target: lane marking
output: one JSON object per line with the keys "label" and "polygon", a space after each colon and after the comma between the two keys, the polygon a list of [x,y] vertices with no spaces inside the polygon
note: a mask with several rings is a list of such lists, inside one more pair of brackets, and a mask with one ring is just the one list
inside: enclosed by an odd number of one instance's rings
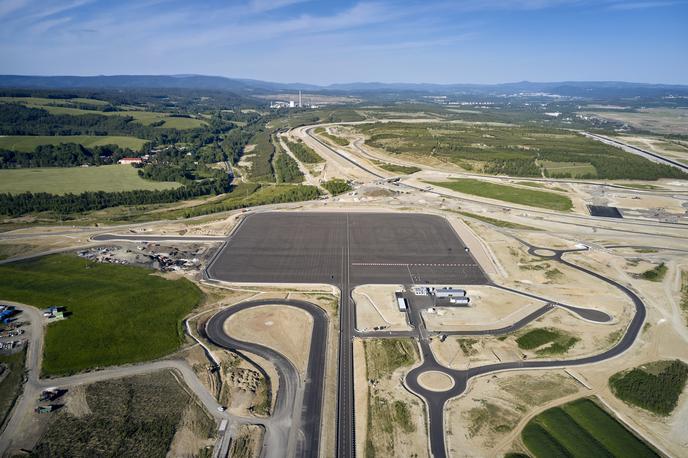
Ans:
{"label": "lane marking", "polygon": [[405,267],[415,266],[430,267],[477,267],[477,264],[446,263],[351,263],[352,266],[382,266]]}

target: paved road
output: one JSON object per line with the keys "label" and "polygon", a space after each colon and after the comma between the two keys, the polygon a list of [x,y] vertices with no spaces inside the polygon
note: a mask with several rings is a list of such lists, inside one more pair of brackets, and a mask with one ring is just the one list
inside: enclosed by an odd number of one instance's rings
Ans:
{"label": "paved road", "polygon": [[584,135],[604,143],[619,147],[624,150],[632,153],[640,155],[652,161],[667,164],[682,170],[688,172],[688,165],[676,161],[656,153],[631,145],[608,137],[587,132],[580,132]]}
{"label": "paved road", "polygon": [[[519,361],[493,364],[462,370],[450,369],[438,363],[431,351],[428,339],[420,331],[418,335],[423,362],[406,375],[405,383],[408,388],[425,400],[428,410],[431,454],[436,458],[446,457],[444,418],[444,407],[447,401],[464,393],[470,378],[501,371],[546,368],[568,367],[598,363],[622,354],[632,346],[642,328],[646,315],[646,309],[644,303],[633,291],[617,282],[598,273],[569,262],[561,258],[564,253],[578,250],[551,250],[555,254],[547,257],[592,276],[617,288],[630,298],[635,308],[635,313],[623,337],[615,346],[600,354],[567,360],[539,360]],[[417,380],[421,374],[430,370],[444,372],[454,380],[454,387],[444,392],[427,391]],[[417,310],[409,315],[414,326],[424,326]],[[532,255],[537,255],[537,247],[529,246]]]}
{"label": "paved road", "polygon": [[[319,456],[321,435],[323,394],[324,390],[327,349],[328,318],[325,311],[312,303],[296,300],[267,299],[243,302],[218,312],[207,322],[205,331],[208,339],[216,345],[234,351],[245,351],[258,355],[274,364],[279,378],[274,411],[267,429],[265,444],[269,444],[263,451],[264,456],[269,457],[298,456],[313,457]],[[274,304],[291,306],[307,312],[313,319],[313,327],[310,339],[310,351],[306,371],[305,380],[301,380],[297,369],[287,358],[277,351],[265,346],[235,339],[225,332],[224,324],[232,315],[250,308]]]}
{"label": "paved road", "polygon": [[[461,196],[460,200],[467,202],[504,210],[525,211],[533,215],[554,216],[564,221],[564,223],[578,226],[589,227],[616,232],[623,232],[644,235],[656,236],[656,233],[629,229],[623,227],[642,225],[642,227],[670,227],[678,229],[688,229],[688,224],[684,223],[662,222],[643,219],[627,218],[617,221],[612,225],[607,226],[596,217],[563,213],[528,207],[509,205],[505,203],[497,203]],[[317,126],[305,128],[305,133],[312,139],[336,155],[376,178],[381,179],[387,178],[364,166],[348,155],[342,153],[320,140],[312,132]],[[425,192],[446,198],[458,199],[458,197],[454,194],[440,190],[433,186],[417,186],[402,181],[397,185],[401,188],[412,189],[416,191]],[[685,239],[687,235],[665,235],[665,237]],[[567,220],[587,222],[588,224],[575,223]]]}

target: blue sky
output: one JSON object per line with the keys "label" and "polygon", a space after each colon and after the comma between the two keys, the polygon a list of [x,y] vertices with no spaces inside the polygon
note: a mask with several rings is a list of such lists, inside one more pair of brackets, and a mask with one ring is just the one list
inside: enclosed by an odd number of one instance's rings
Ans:
{"label": "blue sky", "polygon": [[0,73],[46,75],[147,74],[207,74],[285,82],[325,83],[361,81],[456,83],[490,83],[515,81],[610,80],[688,84],[688,2],[684,0],[406,0],[349,1],[267,0],[222,1],[140,0],[0,0]]}

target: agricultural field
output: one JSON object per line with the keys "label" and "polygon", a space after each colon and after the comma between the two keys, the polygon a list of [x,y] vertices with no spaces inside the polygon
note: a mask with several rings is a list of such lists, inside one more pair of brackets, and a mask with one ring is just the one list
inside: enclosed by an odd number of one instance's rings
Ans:
{"label": "agricultural field", "polygon": [[149,141],[133,137],[104,135],[104,136],[79,135],[67,136],[0,136],[0,149],[22,152],[33,152],[38,145],[55,145],[67,143],[73,143],[80,144],[87,148],[108,145],[116,145],[122,148],[128,148],[135,151],[139,151]]}
{"label": "agricultural field", "polygon": [[90,369],[152,360],[166,355],[176,350],[183,341],[182,318],[197,306],[203,298],[203,293],[187,279],[167,280],[144,268],[96,263],[71,255],[54,255],[33,260],[0,266],[0,276],[4,279],[0,286],[0,297],[44,308],[57,305],[66,307],[70,315],[67,319],[50,324],[47,328],[42,370],[43,376],[67,375]]}
{"label": "agricultural field", "polygon": [[212,419],[187,392],[171,371],[161,371],[151,374],[99,382],[77,389],[81,392],[68,400],[67,406],[54,414],[47,429],[32,452],[32,456],[64,456],[79,457],[102,456],[140,456],[153,457],[176,456],[199,456],[200,450],[172,450],[174,437],[178,432],[202,442],[213,437],[215,425]]}
{"label": "agricultural field", "polygon": [[569,211],[573,206],[572,202],[568,197],[552,192],[533,189],[525,189],[512,186],[487,182],[475,179],[457,179],[447,182],[427,182],[430,184],[446,188],[458,192],[523,205],[542,208],[559,211]]}
{"label": "agricultural field", "polygon": [[685,177],[684,173],[670,166],[655,163],[644,158],[567,130],[493,123],[390,123],[359,124],[356,129],[365,136],[367,145],[383,150],[391,155],[398,155],[410,160],[421,160],[429,156],[433,159],[455,164],[467,170],[496,175],[541,177],[546,173],[556,178],[577,177],[608,179],[631,179],[650,180]]}
{"label": "agricultural field", "polygon": [[30,192],[34,193],[43,192],[54,194],[80,193],[90,191],[102,191],[109,192],[139,190],[150,190],[173,189],[182,185],[175,182],[152,181],[141,178],[133,166],[124,165],[108,165],[95,167],[41,168],[0,169],[0,193],[6,193],[17,194],[25,192]]}
{"label": "agricultural field", "polygon": [[592,399],[580,399],[567,404],[549,409],[533,418],[522,431],[522,441],[535,458],[564,457],[586,458],[591,457],[659,457],[657,453],[635,436],[613,417],[601,408]]}
{"label": "agricultural field", "polygon": [[679,360],[672,361],[660,361],[615,374],[610,378],[609,383],[612,390],[617,397],[628,403],[660,415],[669,415],[677,405],[679,396],[683,393],[688,377],[688,364]]}

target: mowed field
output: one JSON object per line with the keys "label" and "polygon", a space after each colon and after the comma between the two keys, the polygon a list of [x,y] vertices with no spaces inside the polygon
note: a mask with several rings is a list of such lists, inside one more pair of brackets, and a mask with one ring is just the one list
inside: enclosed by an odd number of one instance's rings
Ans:
{"label": "mowed field", "polygon": [[552,192],[530,189],[525,189],[473,179],[457,179],[447,182],[429,182],[430,184],[443,187],[448,189],[462,193],[529,206],[543,208],[560,211],[567,211],[571,209],[573,205],[571,201],[568,197]]}
{"label": "mowed field", "polygon": [[593,457],[632,457],[636,458],[647,457],[659,457],[654,451],[590,399],[580,399],[564,405],[547,410],[534,418],[527,424],[522,433],[522,440],[531,453],[537,458],[564,457],[588,458]]}
{"label": "mowed field", "polygon": [[146,180],[139,176],[136,169],[130,165],[107,165],[96,167],[44,168],[0,169],[0,193],[6,193],[17,194],[25,192],[46,192],[54,194],[80,193],[90,191],[104,191],[108,192],[138,190],[158,190],[175,188],[182,185],[175,182],[161,182]]}
{"label": "mowed field", "polygon": [[67,375],[89,369],[153,360],[175,351],[183,341],[182,319],[201,302],[204,294],[192,283],[186,279],[168,280],[154,274],[152,270],[137,267],[95,263],[72,255],[54,255],[33,260],[0,266],[0,297],[42,308],[64,305],[71,314],[68,319],[49,324],[46,329],[42,371],[43,376]]}
{"label": "mowed field", "polygon": [[35,136],[24,135],[20,136],[0,136],[0,149],[22,152],[33,152],[37,146],[42,145],[72,143],[80,144],[87,148],[106,145],[117,145],[123,148],[128,148],[136,151],[140,151],[144,144],[148,142],[147,140],[125,136],[112,136],[108,135],[102,136],[77,135],[69,136]]}

